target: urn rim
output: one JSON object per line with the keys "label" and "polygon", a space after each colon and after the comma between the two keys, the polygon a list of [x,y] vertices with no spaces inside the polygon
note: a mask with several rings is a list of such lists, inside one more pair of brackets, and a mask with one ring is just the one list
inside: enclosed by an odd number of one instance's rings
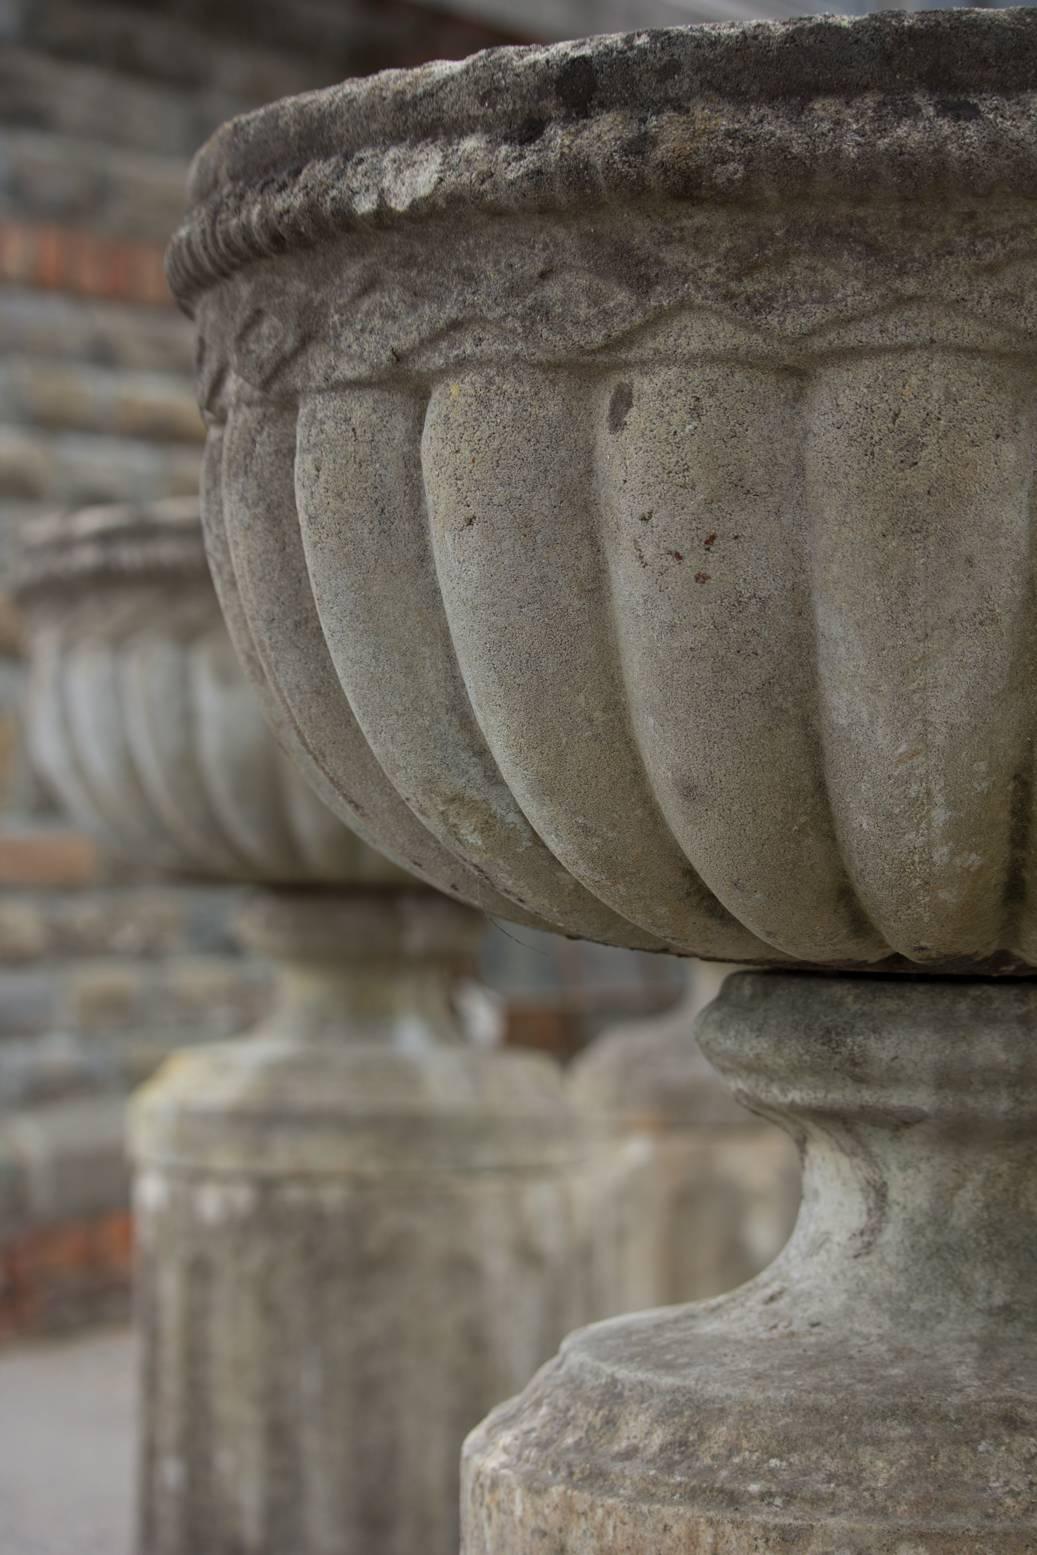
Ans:
{"label": "urn rim", "polygon": [[1037,12],[1018,8],[836,16],[656,29],[550,45],[490,49],[463,60],[388,71],[274,103],[222,125],[195,158],[189,183],[193,208],[171,243],[166,267],[174,294],[188,311],[206,288],[254,261],[316,246],[343,233],[466,209],[496,215],[649,199],[768,204],[799,198],[877,200],[1037,194]]}

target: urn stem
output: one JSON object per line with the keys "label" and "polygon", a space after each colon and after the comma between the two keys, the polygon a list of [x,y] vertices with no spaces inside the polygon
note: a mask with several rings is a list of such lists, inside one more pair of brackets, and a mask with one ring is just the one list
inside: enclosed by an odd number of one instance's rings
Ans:
{"label": "urn stem", "polygon": [[1037,1185],[1037,991],[1031,983],[898,978],[862,979],[742,973],[699,1020],[702,1044],[744,1103],[782,1123],[799,1142],[805,1163],[802,1209],[790,1243],[763,1278],[809,1327],[846,1331],[847,1323],[916,1336],[921,1343],[966,1324],[974,1342],[1037,1328],[1033,1292],[1037,1275],[1037,1248],[1033,1235]]}
{"label": "urn stem", "polygon": [[238,916],[238,934],[244,945],[268,958],[276,968],[273,1008],[251,1037],[297,1043],[383,1043],[398,1050],[415,1052],[433,1045],[456,1043],[467,1037],[464,993],[472,991],[478,940],[484,927],[481,916],[428,891],[355,888],[332,891],[268,891],[256,897]]}

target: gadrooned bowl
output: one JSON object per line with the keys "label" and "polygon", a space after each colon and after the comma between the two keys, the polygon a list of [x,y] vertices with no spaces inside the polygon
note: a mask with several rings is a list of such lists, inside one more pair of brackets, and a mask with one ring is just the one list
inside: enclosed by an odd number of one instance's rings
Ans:
{"label": "gadrooned bowl", "polygon": [[403,881],[399,871],[359,841],[312,792],[275,741],[227,635],[206,563],[197,500],[177,499],[146,504],[104,506],[37,520],[27,526],[18,582],[31,662],[26,732],[37,769],[77,822],[136,863],[196,876],[277,884],[340,885]]}
{"label": "gadrooned bowl", "polygon": [[544,49],[501,50],[292,99],[230,123],[197,158],[192,211],[170,250],[170,281],[198,323],[200,394],[209,424],[204,506],[210,552],[228,620],[290,746],[353,826],[432,879],[491,910],[598,940],[734,960],[972,971],[1025,969],[1037,963],[1033,811],[1035,344],[1037,321],[1037,12],[903,14],[642,33]]}

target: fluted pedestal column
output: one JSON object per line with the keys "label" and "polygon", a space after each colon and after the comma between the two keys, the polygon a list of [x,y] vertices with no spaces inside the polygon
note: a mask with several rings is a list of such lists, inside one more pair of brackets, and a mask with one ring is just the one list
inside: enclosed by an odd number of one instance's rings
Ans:
{"label": "fluted pedestal column", "polygon": [[791,1232],[801,1197],[797,1148],[785,1132],[740,1106],[700,1048],[692,1032],[696,1015],[718,989],[730,967],[691,969],[684,999],[668,1014],[623,1026],[598,1039],[571,1069],[571,1094],[594,1139],[581,1196],[580,1238],[592,1315],[601,1317],[717,1295],[747,1281],[776,1256]]}
{"label": "fluted pedestal column", "polygon": [[467,1442],[463,1506],[465,1555],[885,1555],[1032,1555],[1037,1517],[1037,1237],[1037,987],[1032,983],[746,974],[734,977],[698,1025],[703,1046],[742,1098],[784,1122],[805,1147],[804,1205],[791,1242],[769,1270],[736,1293],[697,1305],[619,1318],[576,1334],[519,1398],[496,1411]]}
{"label": "fluted pedestal column", "polygon": [[569,1176],[578,1148],[555,1068],[544,1060],[471,1044],[457,1011],[483,921],[477,914],[419,888],[268,894],[250,911],[244,937],[274,958],[280,970],[278,1002],[269,1021],[246,1039],[176,1056],[139,1097],[133,1123],[139,1241],[139,1312],[144,1358],[140,1555],[456,1555],[458,1457],[462,1437],[488,1409],[522,1385],[579,1317],[566,1271],[571,1239]]}

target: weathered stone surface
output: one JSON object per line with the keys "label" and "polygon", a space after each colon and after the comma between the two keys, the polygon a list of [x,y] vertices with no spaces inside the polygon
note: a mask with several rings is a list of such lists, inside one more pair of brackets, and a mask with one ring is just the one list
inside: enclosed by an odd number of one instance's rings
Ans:
{"label": "weathered stone surface", "polygon": [[581,1201],[580,1249],[586,1263],[591,1315],[597,1318],[714,1296],[741,1285],[773,1260],[791,1233],[801,1199],[797,1149],[786,1133],[742,1108],[702,1053],[691,1031],[697,1014],[718,990],[725,970],[695,966],[684,998],[670,1014],[610,1030],[579,1057],[570,1072],[570,1095],[596,1137]]}
{"label": "weathered stone surface", "polygon": [[352,83],[251,114],[220,131],[194,165],[192,215],[171,248],[170,278],[199,325],[201,394],[212,421],[204,501],[218,583],[254,670],[269,682],[284,738],[333,786],[341,811],[388,839],[401,800],[429,839],[421,852],[434,879],[459,857],[490,879],[514,911],[583,936],[735,960],[993,970],[1037,964],[1028,799],[1034,640],[1029,574],[1035,312],[1037,15],[1022,11],[866,17],[657,33],[516,52]]}
{"label": "weathered stone surface", "polygon": [[178,1054],[136,1101],[133,1128],[140,1255],[138,1308],[146,1352],[140,1555],[231,1555],[244,1547],[263,1555],[319,1555],[332,1550],[449,1555],[456,1551],[458,1454],[462,1438],[488,1407],[520,1386],[582,1311],[571,1278],[572,1170],[582,1151],[556,1068],[544,1059],[467,1045],[457,1014],[458,994],[482,929],[477,915],[430,893],[355,893],[351,896],[285,895],[259,902],[244,922],[248,942],[279,958],[281,974],[275,1011],[248,1039]]}
{"label": "weathered stone surface", "polygon": [[739,974],[699,1023],[700,1040],[742,1099],[787,1123],[806,1147],[803,1209],[792,1240],[771,1268],[741,1290],[706,1303],[613,1320],[574,1336],[521,1397],[496,1412],[466,1444],[465,1555],[524,1555],[549,1548],[561,1555],[679,1555],[706,1548],[720,1555],[829,1555],[1027,1555],[1034,1545],[1037,1376],[1032,1287],[1037,1268],[1029,1208],[1037,1185],[1037,989],[1033,985]]}

